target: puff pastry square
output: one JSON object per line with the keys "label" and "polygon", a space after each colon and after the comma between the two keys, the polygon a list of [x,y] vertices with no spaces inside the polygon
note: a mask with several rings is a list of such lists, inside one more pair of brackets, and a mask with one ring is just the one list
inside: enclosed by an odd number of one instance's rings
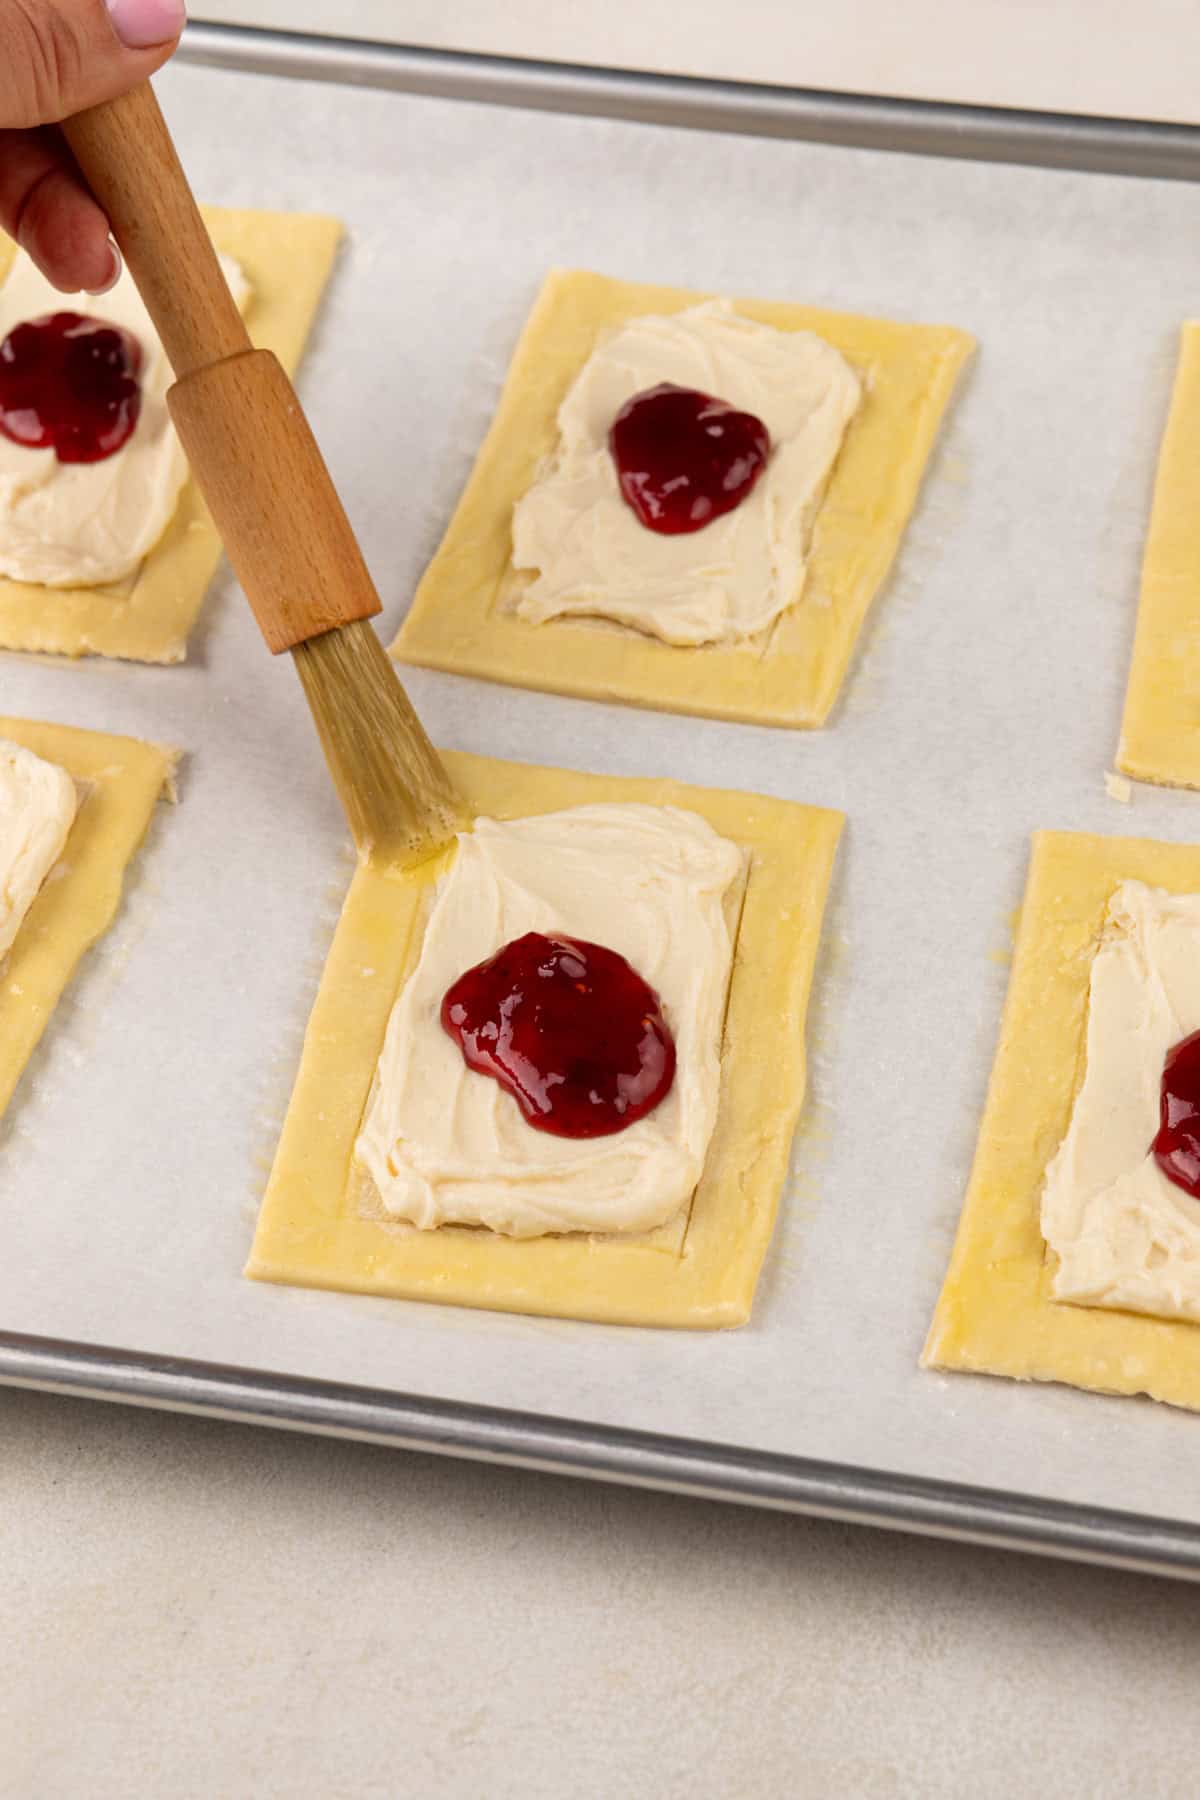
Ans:
{"label": "puff pastry square", "polygon": [[922,1365],[1050,1381],[1116,1394],[1141,1394],[1200,1410],[1200,1329],[1193,1324],[1059,1302],[1051,1299],[1052,1260],[1040,1232],[1040,1200],[1045,1169],[1066,1131],[1084,1071],[1090,970],[1111,895],[1122,881],[1132,878],[1174,893],[1200,892],[1200,847],[1129,838],[1046,832],[1035,836],[1006,1006],[973,1169],[949,1268],[923,1353]]}
{"label": "puff pastry square", "polygon": [[704,1328],[738,1325],[746,1320],[771,1234],[805,1083],[804,1019],[842,816],[837,812],[663,781],[607,778],[452,754],[446,759],[455,780],[478,812],[508,819],[596,801],[639,801],[690,808],[749,853],[749,872],[736,940],[725,1027],[719,1109],[705,1169],[686,1217],[637,1238],[575,1234],[519,1240],[453,1225],[426,1232],[381,1218],[364,1200],[353,1151],[395,995],[418,959],[426,903],[443,859],[406,874],[361,866],[353,878],[310,1018],[299,1071],[245,1272],[254,1279],[510,1311],[628,1324]]}
{"label": "puff pastry square", "polygon": [[80,803],[62,854],[32,904],[0,969],[0,1114],[5,1110],[22,1072],[80,958],[111,924],[119,903],[125,870],[145,834],[157,800],[169,790],[179,752],[134,739],[51,724],[0,717],[0,735],[67,770],[80,788]]}
{"label": "puff pastry square", "polygon": [[553,271],[546,280],[516,349],[495,418],[441,545],[423,578],[391,652],[402,661],[542,690],[700,715],[795,727],[820,726],[834,704],[865,616],[897,553],[944,411],[975,340],[956,328],[905,324],[777,302],[735,301],[737,312],[782,330],[813,329],[841,352],[865,380],[864,403],[849,428],[815,521],[807,580],[801,598],[758,637],[741,644],[675,647],[601,620],[559,619],[536,625],[519,618],[503,605],[511,566],[511,511],[557,443],[557,408],[602,331],[639,314],[678,312],[711,296],[675,288],[626,282],[585,272]]}
{"label": "puff pastry square", "polygon": [[1148,536],[1144,554],[1136,631],[1116,765],[1126,775],[1157,784],[1200,788],[1200,322],[1183,325],[1178,367],[1158,467]]}
{"label": "puff pastry square", "polygon": [[[180,662],[221,553],[221,541],[194,481],[189,479],[165,533],[134,574],[102,587],[54,589],[0,577],[0,648],[78,656],[92,654],[151,663]],[[338,220],[318,215],[241,211],[206,206],[201,210],[217,248],[241,264],[253,290],[245,315],[255,344],[273,350],[290,373],[295,371],[332,266],[342,228]],[[4,278],[14,253],[12,242],[0,234],[0,281]]]}

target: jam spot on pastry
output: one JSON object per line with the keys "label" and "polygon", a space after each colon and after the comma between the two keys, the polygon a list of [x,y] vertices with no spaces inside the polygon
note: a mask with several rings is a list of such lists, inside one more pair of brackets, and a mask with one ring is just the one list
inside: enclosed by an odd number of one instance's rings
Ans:
{"label": "jam spot on pastry", "polygon": [[1167,1054],[1163,1069],[1160,1103],[1160,1128],[1151,1146],[1151,1151],[1164,1175],[1176,1185],[1195,1197],[1200,1199],[1200,1032],[1196,1032],[1176,1044]]}
{"label": "jam spot on pastry", "polygon": [[140,408],[141,347],[133,335],[117,326],[67,310],[17,324],[0,343],[0,433],[12,441],[31,448],[52,448],[60,464],[96,463],[119,451],[135,430]]}
{"label": "jam spot on pastry", "polygon": [[621,494],[644,527],[667,536],[694,532],[737,507],[746,498],[763,472],[771,447],[766,425],[753,414],[738,411],[718,398],[665,382],[631,397],[617,413],[608,436]]}
{"label": "jam spot on pastry", "polygon": [[441,1024],[458,1044],[468,1067],[495,1079],[514,1098],[531,1127],[560,1137],[591,1138],[619,1132],[652,1111],[670,1090],[676,1069],[675,1045],[657,994],[617,952],[591,942],[529,931],[459,977],[446,992],[441,1005]]}

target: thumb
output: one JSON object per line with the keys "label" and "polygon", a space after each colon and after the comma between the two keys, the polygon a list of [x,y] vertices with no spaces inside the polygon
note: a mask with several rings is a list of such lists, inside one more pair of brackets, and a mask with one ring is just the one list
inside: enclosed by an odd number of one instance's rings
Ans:
{"label": "thumb", "polygon": [[170,56],[185,22],[185,0],[0,0],[0,34],[5,50],[0,62],[0,128],[49,125],[120,93],[151,74]]}

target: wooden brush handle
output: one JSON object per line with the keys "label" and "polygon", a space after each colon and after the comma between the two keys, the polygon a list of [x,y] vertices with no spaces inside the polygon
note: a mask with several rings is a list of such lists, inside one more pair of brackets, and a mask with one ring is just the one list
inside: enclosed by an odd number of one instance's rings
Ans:
{"label": "wooden brush handle", "polygon": [[178,379],[217,360],[252,348],[246,329],[230,293],[152,89],[146,81],[119,98],[92,108],[64,122],[63,129],[81,170],[107,214],[116,239]]}
{"label": "wooden brush handle", "polygon": [[80,168],[103,207],[177,378],[167,399],[181,442],[270,648],[276,653],[339,625],[372,616],[381,609],[378,597],[330,477],[287,375],[271,353],[253,349],[148,82],[66,121],[63,128]]}

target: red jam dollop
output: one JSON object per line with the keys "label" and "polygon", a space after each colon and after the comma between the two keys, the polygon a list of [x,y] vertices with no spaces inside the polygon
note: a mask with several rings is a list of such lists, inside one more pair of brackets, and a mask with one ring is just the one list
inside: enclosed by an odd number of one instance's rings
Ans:
{"label": "red jam dollop", "polygon": [[694,532],[737,507],[746,498],[763,472],[771,447],[767,428],[757,416],[736,410],[722,400],[675,384],[664,383],[631,397],[618,412],[609,432],[609,445],[623,498],[646,528],[668,536]]}
{"label": "red jam dollop", "polygon": [[516,1100],[531,1127],[557,1136],[582,1139],[608,1135],[628,1127],[655,1108],[672,1087],[676,1062],[675,1044],[656,993],[617,952],[591,942],[529,931],[459,977],[446,992],[440,1009],[442,1026],[457,1041],[468,1067],[492,1077]]}
{"label": "red jam dollop", "polygon": [[1160,1127],[1150,1150],[1164,1175],[1176,1185],[1200,1200],[1200,1031],[1178,1042],[1168,1053],[1163,1068],[1160,1104]]}
{"label": "red jam dollop", "polygon": [[126,443],[134,431],[140,411],[141,395],[139,377],[142,355],[138,340],[123,328],[65,310],[16,325],[0,343],[0,434],[29,448],[52,448],[62,464],[96,463],[112,455]]}

